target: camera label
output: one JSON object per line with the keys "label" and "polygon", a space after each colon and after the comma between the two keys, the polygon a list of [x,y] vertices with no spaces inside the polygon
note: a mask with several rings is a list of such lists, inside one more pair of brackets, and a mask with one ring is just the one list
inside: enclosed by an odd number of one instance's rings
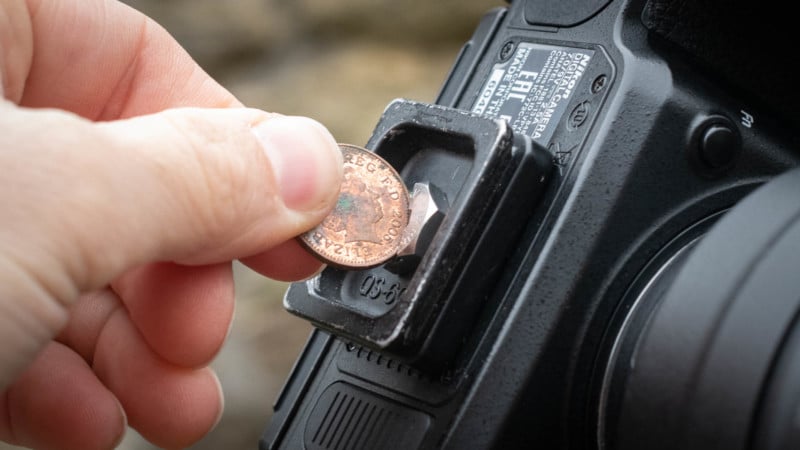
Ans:
{"label": "camera label", "polygon": [[537,142],[546,146],[551,138],[568,105],[569,101],[594,54],[594,50],[563,47],[522,42],[517,47],[512,56],[507,60],[495,65],[472,108],[472,112],[507,120],[514,131],[529,135]]}

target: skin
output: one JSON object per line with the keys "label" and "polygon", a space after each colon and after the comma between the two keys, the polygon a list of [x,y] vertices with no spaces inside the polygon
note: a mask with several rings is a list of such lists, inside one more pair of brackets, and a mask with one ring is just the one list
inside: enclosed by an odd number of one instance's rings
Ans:
{"label": "skin", "polygon": [[219,350],[231,324],[234,300],[230,260],[239,259],[264,275],[283,280],[303,279],[320,269],[319,263],[297,245],[293,237],[319,223],[334,204],[341,176],[341,156],[331,135],[319,123],[243,108],[233,96],[204,73],[162,28],[133,9],[111,0],[0,0],[0,169],[0,212],[0,440],[35,448],[82,449],[113,448],[122,437],[127,423],[160,448],[181,448],[197,441],[215,425],[223,409],[217,377],[206,366]]}

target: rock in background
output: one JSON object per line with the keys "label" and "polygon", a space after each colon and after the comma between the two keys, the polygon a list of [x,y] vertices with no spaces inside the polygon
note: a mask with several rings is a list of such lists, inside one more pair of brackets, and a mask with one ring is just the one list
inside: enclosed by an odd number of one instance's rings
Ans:
{"label": "rock in background", "polygon": [[[129,4],[154,18],[176,37],[205,70],[249,106],[277,112],[311,116],[329,127],[338,141],[364,145],[385,106],[390,100],[400,97],[432,102],[461,45],[468,39],[482,14],[503,2],[497,0],[125,0]],[[216,429],[192,449],[215,450],[256,449],[259,436],[271,415],[272,404],[310,330],[310,325],[283,312],[281,298],[286,285],[266,280],[241,266],[236,266],[237,298],[235,322],[228,342],[213,364],[220,377],[226,397],[225,413]],[[131,430],[119,448],[126,450],[154,449]],[[0,450],[16,448],[0,443]]]}

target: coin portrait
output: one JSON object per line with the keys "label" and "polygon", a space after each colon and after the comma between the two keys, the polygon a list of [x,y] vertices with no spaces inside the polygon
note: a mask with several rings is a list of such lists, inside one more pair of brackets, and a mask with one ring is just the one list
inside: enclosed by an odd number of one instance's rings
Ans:
{"label": "coin portrait", "polygon": [[347,144],[340,144],[344,162],[344,176],[336,206],[321,224],[300,237],[301,242],[324,262],[341,268],[365,268],[378,265],[388,260],[397,253],[401,234],[408,223],[409,211],[408,192],[400,176],[385,160],[365,149]]}

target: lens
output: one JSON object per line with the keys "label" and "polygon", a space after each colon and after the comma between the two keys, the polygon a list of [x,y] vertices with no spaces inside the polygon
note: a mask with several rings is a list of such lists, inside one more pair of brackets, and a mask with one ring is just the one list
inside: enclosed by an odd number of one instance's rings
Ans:
{"label": "lens", "polygon": [[628,378],[635,366],[638,347],[640,340],[651,321],[655,312],[680,271],[698,243],[721,214],[708,218],[695,225],[668,244],[640,275],[621,303],[616,319],[617,325],[612,324],[613,336],[609,343],[610,348],[600,389],[597,410],[597,437],[598,447],[602,449],[616,449],[618,437],[616,433]]}
{"label": "lens", "polygon": [[800,308],[800,171],[793,171],[772,181],[743,200],[701,238],[676,243],[636,295],[614,342],[600,392],[597,428],[600,449],[698,449],[800,449],[800,326],[797,319]]}

